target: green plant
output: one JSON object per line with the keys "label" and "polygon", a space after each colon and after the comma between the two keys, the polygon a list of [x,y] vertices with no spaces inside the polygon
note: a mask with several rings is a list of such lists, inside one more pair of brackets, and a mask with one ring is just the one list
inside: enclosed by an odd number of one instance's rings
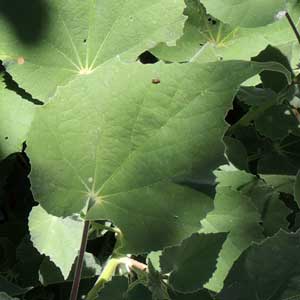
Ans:
{"label": "green plant", "polygon": [[28,1],[14,0],[0,4],[0,58],[2,62],[0,93],[0,209],[0,299],[37,299],[136,300],[140,299],[173,300],[296,299],[300,295],[298,258],[299,222],[299,182],[300,106],[298,65],[299,61],[299,34],[295,22],[300,16],[300,3],[295,0],[278,0],[242,1],[196,0],[140,0],[76,0]]}

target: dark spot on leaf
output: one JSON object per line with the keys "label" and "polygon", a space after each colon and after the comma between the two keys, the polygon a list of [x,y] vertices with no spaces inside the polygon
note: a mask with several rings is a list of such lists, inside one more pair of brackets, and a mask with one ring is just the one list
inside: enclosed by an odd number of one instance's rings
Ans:
{"label": "dark spot on leaf", "polygon": [[217,21],[213,20],[212,23],[213,25],[217,24]]}
{"label": "dark spot on leaf", "polygon": [[87,41],[87,39],[85,39],[84,38],[83,43],[86,43]]}
{"label": "dark spot on leaf", "polygon": [[8,136],[7,137],[6,135],[5,140],[8,140]]}
{"label": "dark spot on leaf", "polygon": [[159,84],[160,83],[160,79],[152,79],[152,83],[155,84]]}
{"label": "dark spot on leaf", "polygon": [[209,22],[212,21],[212,18],[209,17],[208,20]]}
{"label": "dark spot on leaf", "polygon": [[219,60],[222,61],[223,59],[223,57],[219,57]]}

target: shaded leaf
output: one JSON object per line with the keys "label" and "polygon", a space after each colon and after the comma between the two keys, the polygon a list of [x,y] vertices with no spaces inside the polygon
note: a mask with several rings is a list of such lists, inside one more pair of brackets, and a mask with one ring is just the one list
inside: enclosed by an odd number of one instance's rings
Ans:
{"label": "shaded leaf", "polygon": [[126,277],[116,276],[115,277],[114,276],[110,282],[105,283],[104,287],[100,290],[96,299],[94,300],[122,300],[126,299],[125,294],[128,288],[128,280]]}
{"label": "shaded leaf", "polygon": [[[199,229],[199,220],[204,217],[211,207],[211,200],[204,194],[174,183],[182,177],[198,174],[198,178],[207,180],[214,168],[224,160],[221,138],[226,127],[224,116],[240,83],[266,68],[289,74],[279,65],[242,62],[238,61],[220,63],[204,64],[166,65],[162,64],[148,65],[115,63],[114,67],[106,65],[86,77],[82,77],[59,89],[54,100],[39,109],[31,128],[28,140],[28,153],[33,167],[31,177],[34,196],[49,213],[66,216],[80,211],[90,199],[92,206],[87,215],[87,219],[110,220],[123,232],[120,252],[133,253],[154,250],[177,243]],[[161,84],[153,84],[151,80],[159,75]],[[233,71],[228,74],[228,67]]]}
{"label": "shaded leaf", "polygon": [[78,254],[80,246],[83,228],[83,221],[77,217],[60,218],[49,214],[40,206],[38,206],[33,208],[29,218],[29,228],[32,242],[35,248],[37,248],[40,253],[49,256],[52,261],[59,267],[64,277],[67,278],[75,259]]}
{"label": "shaded leaf", "polygon": [[300,233],[298,231],[296,234],[280,231],[274,236],[266,240],[260,244],[254,244],[245,251],[235,263],[224,283],[224,287],[218,298],[222,300],[238,300],[242,299],[247,300],[259,299],[264,300],[270,299],[274,300],[291,299],[298,296],[300,291],[299,280],[300,273],[299,264],[299,237]]}
{"label": "shaded leaf", "polygon": [[[16,39],[13,33],[2,18],[0,25],[1,30],[0,57],[8,71],[21,87],[28,91],[36,98],[46,101],[54,94],[57,86],[64,85],[76,78],[85,76],[102,66],[118,55],[120,60],[133,61],[137,59],[138,55],[149,48],[153,47],[159,42],[174,42],[180,36],[184,20],[182,13],[185,2],[169,0],[164,1],[156,0],[150,2],[131,0],[127,1],[117,0],[106,1],[102,0],[90,1],[75,0],[66,2],[62,0],[47,1],[48,24],[39,43],[29,46]],[[21,9],[18,14],[23,15]]]}
{"label": "shaded leaf", "polygon": [[189,238],[185,240],[179,245],[164,249],[160,260],[162,272],[166,273],[170,273],[169,282],[173,288],[177,291],[186,293],[187,292],[191,293],[201,289],[205,283],[209,280],[216,268],[217,260],[219,253],[226,238],[226,233],[219,233],[215,234],[194,234]]}

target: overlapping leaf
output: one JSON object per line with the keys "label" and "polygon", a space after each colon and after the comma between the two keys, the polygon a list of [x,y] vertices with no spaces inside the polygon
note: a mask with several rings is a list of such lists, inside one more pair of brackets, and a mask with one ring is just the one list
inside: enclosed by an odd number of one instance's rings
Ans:
{"label": "overlapping leaf", "polygon": [[233,168],[225,165],[222,169],[215,172],[218,181],[217,192],[215,202],[215,209],[207,215],[206,219],[202,221],[203,227],[202,232],[217,232],[228,231],[230,232],[221,252],[218,262],[217,269],[207,286],[209,289],[217,291],[222,287],[223,281],[234,262],[245,249],[250,245],[252,241],[260,241],[266,236],[272,235],[282,228],[287,230],[288,224],[286,219],[290,211],[279,198],[279,193],[253,175]]}
{"label": "overlapping leaf", "polygon": [[295,234],[291,234],[281,231],[279,233],[260,244],[255,244],[245,251],[239,259],[235,263],[224,283],[224,287],[218,298],[222,300],[237,300],[242,299],[247,300],[258,299],[265,300],[270,299],[274,300],[289,299],[296,299],[299,295],[300,291],[299,280],[300,275],[299,256],[299,231]]}
{"label": "overlapping leaf", "polygon": [[33,208],[29,218],[29,228],[33,245],[38,249],[40,253],[49,256],[52,261],[59,267],[64,277],[67,278],[69,274],[75,259],[79,251],[83,227],[83,221],[79,218],[72,217],[60,218],[50,215],[42,207],[38,206]]}
{"label": "overlapping leaf", "polygon": [[[58,85],[63,85],[75,78],[89,74],[118,55],[120,60],[132,61],[136,60],[138,55],[149,48],[153,47],[159,42],[173,42],[181,35],[184,18],[182,14],[184,7],[184,2],[180,0],[153,1],[119,0],[92,0],[84,1],[76,0],[70,1],[52,0],[45,2],[47,15],[45,28],[38,40],[32,45],[25,44],[16,39],[15,35],[5,19],[0,20],[1,35],[0,48],[0,58],[4,63],[7,69],[20,86],[27,90],[36,98],[46,101],[53,95]],[[22,9],[18,13],[23,14]]]}
{"label": "overlapping leaf", "polygon": [[[247,60],[256,55],[270,44],[280,49],[289,58],[294,68],[298,62],[298,54],[299,48],[294,34],[288,23],[285,19],[263,27],[253,28],[242,28],[238,26],[227,25],[214,18],[207,14],[203,5],[198,0],[186,0],[187,6],[185,14],[189,17],[185,24],[183,36],[177,41],[176,46],[168,46],[162,43],[150,51],[159,58],[169,61],[198,61],[203,62],[220,60],[243,59]],[[300,6],[294,1],[289,1],[288,10],[296,21],[300,14],[299,10]],[[213,1],[207,1],[209,7]],[[254,1],[259,4],[264,1]],[[266,12],[270,12],[269,7]]]}
{"label": "overlapping leaf", "polygon": [[180,292],[194,292],[203,288],[203,286],[210,278],[215,270],[218,256],[227,235],[226,233],[218,233],[216,234],[194,234],[190,237],[182,242],[179,246],[175,246],[164,249],[164,250],[160,259],[160,263],[163,273],[170,273],[169,282],[174,289]]}
{"label": "overlapping leaf", "polygon": [[5,293],[4,292],[0,292],[0,300],[18,300],[18,298],[13,298],[8,295]]}
{"label": "overlapping leaf", "polygon": [[22,151],[22,145],[26,138],[28,131],[28,129],[34,116],[36,105],[22,98],[17,94],[13,91],[8,90],[5,86],[2,76],[0,75],[0,133],[0,159],[2,159],[13,152]]}
{"label": "overlapping leaf", "polygon": [[223,232],[225,231],[230,232],[226,240],[220,253],[217,265],[217,269],[210,280],[206,285],[207,288],[214,291],[218,291],[222,288],[223,282],[234,262],[245,249],[250,245],[252,241],[258,241],[263,239],[262,229],[259,225],[260,219],[260,215],[257,209],[252,202],[250,198],[235,190],[228,187],[219,187],[217,190],[217,194],[215,200],[215,209],[207,215],[206,219],[202,221],[203,228],[200,232],[211,233]]}
{"label": "overlapping leaf", "polygon": [[[87,215],[88,219],[107,219],[113,221],[123,232],[123,251],[130,252],[155,250],[178,242],[199,229],[200,219],[204,217],[212,205],[208,196],[173,182],[198,170],[199,177],[207,178],[212,170],[223,160],[223,148],[221,138],[226,127],[224,116],[240,83],[266,68],[286,72],[279,64],[262,64],[237,61],[202,65],[197,64],[144,66],[139,64],[124,64],[117,62],[102,67],[88,76],[79,78],[64,88],[60,88],[53,101],[41,108],[33,121],[28,140],[28,152],[33,167],[31,177],[35,197],[48,212],[61,216],[66,216],[80,211],[89,199],[91,207]],[[160,78],[160,84],[153,84],[152,80]],[[228,77],[228,67],[233,71]]]}
{"label": "overlapping leaf", "polygon": [[216,0],[202,0],[202,2],[205,6],[210,14],[222,21],[229,24],[235,26],[237,25],[243,27],[257,27],[266,25],[272,23],[276,20],[277,13],[286,9],[286,1],[282,0]]}

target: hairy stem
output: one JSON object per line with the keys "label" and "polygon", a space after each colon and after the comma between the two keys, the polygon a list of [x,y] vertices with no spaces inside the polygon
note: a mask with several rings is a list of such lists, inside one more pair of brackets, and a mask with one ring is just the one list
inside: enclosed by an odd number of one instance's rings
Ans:
{"label": "hairy stem", "polygon": [[298,30],[294,22],[288,12],[286,12],[285,15],[293,31],[294,32],[299,44],[300,44],[300,35]]}
{"label": "hairy stem", "polygon": [[93,300],[97,298],[98,293],[105,283],[110,280],[115,272],[117,267],[121,264],[125,264],[130,269],[138,269],[138,270],[147,272],[148,270],[148,266],[131,258],[127,257],[122,257],[120,258],[111,258],[106,265],[103,270],[101,274],[95,284],[88,294],[85,300]]}
{"label": "hairy stem", "polygon": [[83,265],[84,254],[86,249],[88,237],[88,233],[90,224],[90,221],[85,221],[84,223],[84,227],[82,237],[80,249],[76,264],[75,274],[74,278],[71,292],[70,296],[70,300],[77,300],[79,287],[81,276]]}

